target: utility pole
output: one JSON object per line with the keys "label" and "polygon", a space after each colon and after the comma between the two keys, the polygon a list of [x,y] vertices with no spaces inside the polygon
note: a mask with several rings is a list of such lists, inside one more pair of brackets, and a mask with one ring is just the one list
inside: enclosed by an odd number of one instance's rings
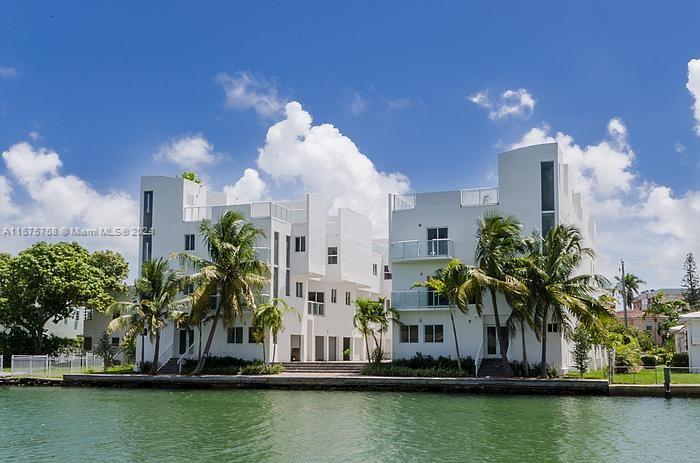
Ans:
{"label": "utility pole", "polygon": [[625,281],[625,275],[624,260],[621,259],[621,284],[622,288],[621,292],[623,300],[624,320],[624,327],[627,332],[628,326],[628,318],[627,295]]}

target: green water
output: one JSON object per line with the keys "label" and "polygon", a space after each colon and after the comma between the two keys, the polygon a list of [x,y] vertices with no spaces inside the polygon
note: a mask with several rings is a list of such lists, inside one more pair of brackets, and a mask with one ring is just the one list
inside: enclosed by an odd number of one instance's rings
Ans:
{"label": "green water", "polygon": [[700,400],[676,399],[581,397],[544,397],[387,393],[271,391],[191,391],[0,387],[0,461],[80,462],[85,461],[264,461],[287,462],[328,461],[332,462],[527,461],[591,462],[596,461],[698,461],[700,454]]}

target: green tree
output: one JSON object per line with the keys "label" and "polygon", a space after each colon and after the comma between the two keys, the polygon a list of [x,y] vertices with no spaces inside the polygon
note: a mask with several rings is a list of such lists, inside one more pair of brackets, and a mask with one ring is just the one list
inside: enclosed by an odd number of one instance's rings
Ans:
{"label": "green tree", "polygon": [[206,314],[205,320],[212,321],[210,332],[203,352],[193,374],[201,374],[209,354],[218,323],[221,319],[226,327],[233,326],[234,320],[242,315],[243,307],[256,311],[256,297],[263,286],[269,282],[269,269],[267,264],[259,259],[255,247],[258,241],[265,236],[263,231],[247,221],[238,211],[227,211],[216,224],[204,219],[199,229],[211,260],[185,253],[178,254],[181,266],[188,265],[195,269],[196,273],[187,277],[197,285],[193,295],[194,305],[193,310]]}
{"label": "green tree", "polygon": [[135,282],[136,300],[132,302],[114,302],[106,312],[112,314],[120,314],[108,324],[108,331],[124,330],[126,336],[135,336],[145,330],[154,344],[154,354],[150,374],[155,375],[158,370],[158,361],[160,353],[160,343],[161,331],[169,319],[179,324],[187,315],[185,311],[192,301],[188,298],[177,299],[178,294],[182,286],[183,276],[179,271],[170,269],[169,260],[159,258],[152,261],[143,262],[141,276]]}
{"label": "green tree", "polygon": [[698,270],[692,253],[688,253],[684,263],[684,275],[682,281],[683,294],[685,302],[694,310],[700,310],[700,277],[698,274]]}
{"label": "green tree", "polygon": [[665,300],[663,292],[659,291],[651,297],[646,311],[643,317],[645,320],[648,315],[661,315],[667,317],[659,326],[659,333],[665,341],[668,339],[668,335],[670,328],[679,324],[680,315],[691,310],[689,306],[685,301],[673,300]]}
{"label": "green tree", "polygon": [[590,350],[592,346],[590,336],[583,325],[579,324],[574,330],[571,337],[574,345],[573,352],[573,363],[579,372],[581,377],[588,369],[588,364],[590,357]]}
{"label": "green tree", "polygon": [[[388,331],[389,326],[392,321],[398,321],[398,313],[392,308],[387,308],[385,298],[372,299],[368,298],[358,298],[354,301],[355,309],[355,313],[353,317],[353,325],[364,337],[368,363],[374,362],[379,363],[383,359],[384,355],[382,347],[382,335]],[[375,347],[374,351],[370,352],[369,343],[370,336],[373,339]]]}
{"label": "green tree", "polygon": [[616,285],[613,291],[626,300],[627,307],[631,307],[635,296],[638,295],[641,285],[646,284],[646,282],[637,276],[631,273],[626,273],[624,277],[624,282],[619,276],[615,276]]}
{"label": "green tree", "polygon": [[[283,299],[274,298],[269,302],[261,304],[253,310],[253,321],[254,333],[263,345],[263,362],[265,362],[265,340],[267,332],[271,334],[273,340],[276,340],[278,333],[284,329],[283,316],[288,313],[293,313],[297,315],[299,321],[301,321],[302,314],[295,308],[288,305]],[[273,341],[273,350],[271,363],[275,363],[276,347],[277,343]]]}
{"label": "green tree", "polygon": [[0,258],[0,324],[7,326],[19,326],[32,336],[34,354],[43,353],[44,326],[49,321],[57,322],[72,315],[77,308],[87,307],[102,311],[114,301],[113,293],[124,289],[123,281],[128,273],[127,264],[119,254],[108,252],[97,252],[92,254],[78,244],[62,242],[54,243],[39,242],[19,253],[15,258],[4,253]]}
{"label": "green tree", "polygon": [[195,172],[191,171],[185,171],[181,173],[181,178],[192,181],[198,184],[201,184],[202,182]]}
{"label": "green tree", "polygon": [[112,346],[110,337],[109,337],[107,332],[103,331],[100,335],[97,343],[93,350],[94,354],[102,358],[104,362],[104,368],[105,370],[111,366],[114,362],[120,351],[113,346]]}

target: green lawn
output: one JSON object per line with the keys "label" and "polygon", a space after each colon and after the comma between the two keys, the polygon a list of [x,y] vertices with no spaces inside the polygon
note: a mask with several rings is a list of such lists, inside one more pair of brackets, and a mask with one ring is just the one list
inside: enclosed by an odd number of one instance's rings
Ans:
{"label": "green lawn", "polygon": [[[646,368],[636,373],[616,373],[612,383],[623,384],[663,384],[664,380],[664,366],[659,366],[655,368]],[[700,384],[700,373],[683,373],[672,370],[671,375],[671,384]],[[588,379],[607,379],[607,375],[602,369],[584,373],[583,378]],[[566,378],[580,378],[579,373],[569,373]]]}

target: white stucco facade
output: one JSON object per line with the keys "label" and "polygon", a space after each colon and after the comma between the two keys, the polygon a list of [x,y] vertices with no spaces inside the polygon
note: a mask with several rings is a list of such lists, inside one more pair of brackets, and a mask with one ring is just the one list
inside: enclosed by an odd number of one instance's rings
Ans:
{"label": "white stucco facade", "polygon": [[[401,337],[401,327],[394,327],[393,348],[394,358],[410,357],[417,353],[455,357],[454,337],[449,312],[445,304],[426,290],[412,287],[415,282],[423,281],[455,257],[468,264],[474,264],[476,221],[490,208],[518,217],[523,226],[523,234],[546,228],[547,224],[564,223],[576,225],[583,233],[586,245],[596,249],[596,226],[582,204],[580,194],[572,190],[569,180],[569,171],[555,142],[516,149],[500,154],[498,160],[498,187],[405,195],[389,197],[390,261],[393,279],[392,305],[399,310],[402,324],[413,327]],[[461,356],[470,356],[478,361],[483,358],[499,357],[493,310],[487,296],[483,317],[478,317],[473,308],[466,314],[454,311]],[[548,363],[555,363],[562,373],[572,367],[571,345],[554,324],[547,335],[548,349]],[[541,345],[531,330],[525,330],[527,360],[531,363],[540,361]],[[511,360],[522,360],[522,344],[520,336],[510,337],[508,355]],[[497,300],[502,325],[511,312],[504,299]],[[595,273],[595,260],[587,259],[580,268],[581,273]],[[442,332],[442,342],[437,342],[437,332]]]}
{"label": "white stucco facade", "polygon": [[689,365],[693,372],[700,372],[700,312],[691,312],[680,316],[680,322],[685,325],[686,329],[676,336],[682,335],[686,337],[686,342]]}
{"label": "white stucco facade", "polygon": [[[372,224],[368,218],[352,210],[343,208],[329,212],[323,197],[318,194],[309,194],[302,200],[243,204],[228,204],[225,194],[207,191],[202,185],[184,179],[154,176],[141,178],[141,225],[152,230],[152,234],[141,237],[140,261],[168,256],[175,252],[185,251],[204,258],[208,257],[199,230],[202,219],[217,220],[225,211],[236,210],[266,234],[257,244],[260,258],[268,263],[272,279],[262,292],[261,301],[278,296],[301,313],[301,321],[293,313],[284,317],[285,330],[277,336],[275,361],[364,360],[364,340],[353,330],[354,302],[356,298],[388,296],[391,290],[391,279],[385,280],[383,270],[388,258],[386,248],[372,238]],[[247,312],[231,327],[218,326],[211,351],[213,356],[231,356],[250,360],[263,358],[262,345],[254,343],[250,336],[251,314]],[[189,332],[169,324],[163,331],[161,342],[162,358],[177,358],[189,349],[186,357],[196,357],[206,341],[212,322],[202,325],[201,340],[198,326]],[[153,347],[146,337],[144,358],[151,360]],[[265,345],[266,359],[271,359],[273,347],[271,341]],[[187,235],[193,235],[194,249],[186,249]],[[391,350],[391,343],[388,338],[385,347]],[[349,357],[342,354],[349,348],[351,352]]]}

